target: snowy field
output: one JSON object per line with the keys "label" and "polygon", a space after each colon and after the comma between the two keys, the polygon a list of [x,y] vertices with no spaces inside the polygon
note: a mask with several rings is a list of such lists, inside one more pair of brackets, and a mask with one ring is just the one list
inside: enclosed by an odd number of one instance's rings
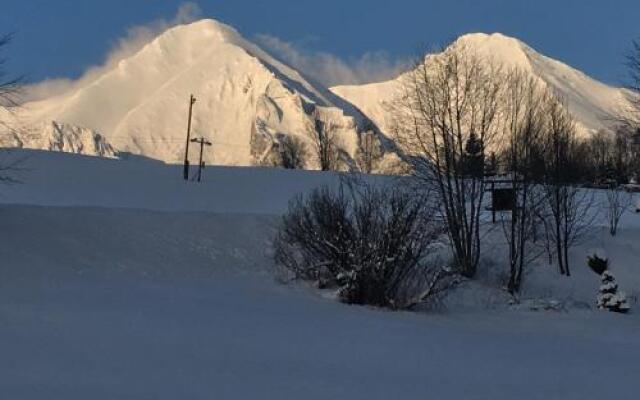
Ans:
{"label": "snowy field", "polygon": [[[636,297],[640,291],[640,215],[627,214],[617,238],[611,239],[603,227],[595,225],[586,241],[572,253],[574,277],[562,280],[544,262],[528,276],[523,297],[553,299],[563,304],[562,311],[531,311],[525,307],[509,307],[491,285],[491,274],[453,294],[447,308],[434,313],[399,313],[342,305],[305,286],[285,286],[274,281],[268,246],[273,230],[291,195],[337,179],[331,174],[264,169],[208,168],[201,186],[180,181],[180,167],[135,158],[119,161],[50,153],[14,153],[12,157],[28,154],[22,185],[2,186],[0,204],[0,365],[0,399],[420,399],[636,399],[640,390],[640,304],[633,304],[636,312],[622,316],[593,309],[599,279],[585,267],[585,256],[595,247],[607,252],[621,288]],[[496,238],[491,247],[497,252],[501,245]]]}

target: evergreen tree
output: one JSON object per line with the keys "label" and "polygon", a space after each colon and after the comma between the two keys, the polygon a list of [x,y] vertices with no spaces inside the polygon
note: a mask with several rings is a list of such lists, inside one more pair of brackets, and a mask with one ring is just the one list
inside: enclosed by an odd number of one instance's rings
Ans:
{"label": "evergreen tree", "polygon": [[469,136],[465,145],[463,160],[463,171],[465,175],[478,178],[482,178],[484,173],[484,147],[481,139],[472,131]]}
{"label": "evergreen tree", "polygon": [[497,157],[495,151],[490,154],[489,160],[485,166],[485,175],[490,176],[494,176],[498,174],[498,164]]}
{"label": "evergreen tree", "polygon": [[611,311],[613,312],[624,313],[628,312],[630,308],[627,302],[626,296],[623,292],[618,293],[618,286],[613,275],[609,271],[604,271],[602,275],[602,283],[597,300],[597,305],[599,309]]}

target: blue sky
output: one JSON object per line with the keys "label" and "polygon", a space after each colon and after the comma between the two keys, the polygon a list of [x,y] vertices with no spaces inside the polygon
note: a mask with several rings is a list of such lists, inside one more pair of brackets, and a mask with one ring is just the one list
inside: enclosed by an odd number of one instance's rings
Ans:
{"label": "blue sky", "polygon": [[[355,64],[366,54],[384,51],[383,63],[390,64],[413,55],[420,46],[443,44],[468,31],[499,32],[519,38],[545,54],[566,62],[601,80],[616,84],[624,78],[623,56],[633,38],[640,38],[640,0],[534,0],[397,0],[393,1],[375,0],[195,0],[198,9],[194,16],[211,17],[232,25],[250,39],[265,34],[285,42],[304,54],[312,55],[318,52],[332,55],[348,64]],[[0,31],[15,31],[17,35],[8,55],[12,58],[8,66],[11,72],[25,74],[33,81],[59,77],[76,78],[89,66],[101,64],[130,28],[161,20],[172,21],[182,1],[152,0],[2,0]]]}

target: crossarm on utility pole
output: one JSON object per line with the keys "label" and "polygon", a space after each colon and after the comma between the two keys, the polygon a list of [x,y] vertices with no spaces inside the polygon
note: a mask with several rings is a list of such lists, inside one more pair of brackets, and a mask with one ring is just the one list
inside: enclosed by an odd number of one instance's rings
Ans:
{"label": "crossarm on utility pole", "polygon": [[212,143],[208,141],[203,138],[195,138],[190,140],[193,143],[199,143],[200,145],[200,149],[199,166],[198,170],[197,181],[199,182],[201,181],[203,166],[204,168],[203,157],[203,150],[205,145],[208,146],[212,146]]}

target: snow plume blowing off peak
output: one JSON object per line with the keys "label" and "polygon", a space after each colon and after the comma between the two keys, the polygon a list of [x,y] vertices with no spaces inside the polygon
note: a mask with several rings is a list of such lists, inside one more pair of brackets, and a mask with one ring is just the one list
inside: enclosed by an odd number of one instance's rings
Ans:
{"label": "snow plume blowing off peak", "polygon": [[130,27],[122,38],[118,39],[106,56],[101,66],[90,67],[78,80],[63,78],[52,79],[30,85],[25,88],[23,100],[27,102],[41,100],[57,96],[81,86],[89,84],[97,79],[107,71],[116,67],[119,62],[135,54],[161,34],[169,29],[178,25],[191,23],[198,20],[202,14],[200,7],[195,2],[185,2],[180,4],[174,17],[170,19],[158,19],[146,24]]}
{"label": "snow plume blowing off peak", "polygon": [[356,84],[363,84],[388,80],[396,77],[410,68],[412,64],[410,58],[394,59],[385,51],[378,51],[368,52],[357,58],[345,60],[326,52],[313,51],[302,48],[295,44],[267,34],[261,34],[256,37],[258,43],[290,65],[303,73],[310,78],[328,87],[339,85]]}

